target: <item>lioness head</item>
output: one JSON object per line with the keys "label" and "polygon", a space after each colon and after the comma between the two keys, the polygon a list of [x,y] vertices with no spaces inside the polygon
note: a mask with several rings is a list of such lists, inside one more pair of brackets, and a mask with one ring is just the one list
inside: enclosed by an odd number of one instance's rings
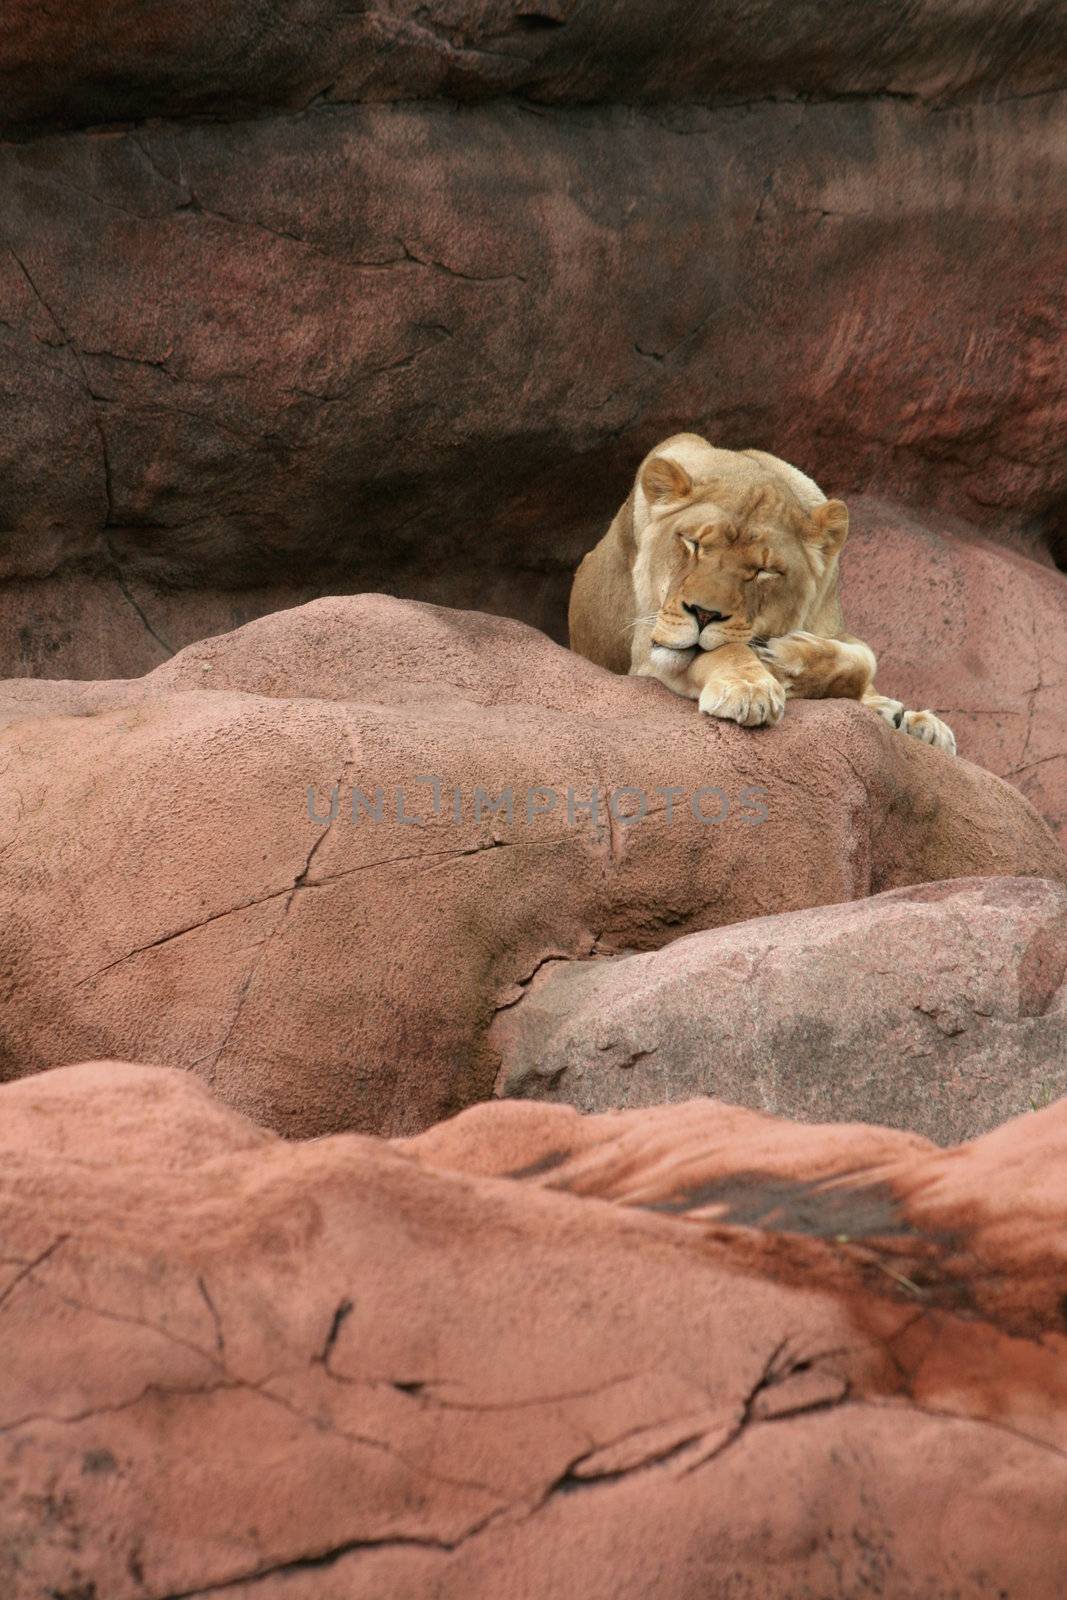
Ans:
{"label": "lioness head", "polygon": [[651,636],[651,658],[660,669],[683,670],[698,649],[713,650],[726,643],[747,643],[754,637],[774,637],[804,626],[804,620],[848,534],[848,510],[840,500],[829,500],[807,511],[784,484],[724,478],[695,484],[684,468],[666,456],[653,457],[640,476],[655,531],[661,600]]}

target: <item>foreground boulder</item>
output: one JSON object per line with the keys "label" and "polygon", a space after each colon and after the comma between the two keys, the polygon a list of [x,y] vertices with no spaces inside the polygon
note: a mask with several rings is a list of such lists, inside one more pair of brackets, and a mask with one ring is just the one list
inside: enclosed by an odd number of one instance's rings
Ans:
{"label": "foreground boulder", "polygon": [[498,1015],[489,1038],[503,1059],[497,1086],[502,1094],[565,1101],[585,1111],[676,1102],[701,1094],[809,1121],[869,1121],[915,1130],[943,1144],[956,1143],[1067,1093],[1067,890],[1061,883],[1002,878],[966,880],[892,891],[869,900],[764,918],[678,939],[655,953],[544,965],[518,1002]]}
{"label": "foreground boulder", "polygon": [[987,774],[899,734],[866,709],[842,701],[793,705],[778,728],[753,732],[708,719],[655,682],[611,676],[519,624],[374,597],[320,601],[193,647],[139,682],[0,684],[3,870],[0,891],[1,1077],[102,1054],[188,1067],[258,1121],[295,1135],[343,1129],[410,1133],[491,1092],[500,1059],[486,1037],[496,1011],[514,1003],[544,961],[656,948],[685,933],[966,874],[1065,877],[1067,864],[1038,816],[1016,792]]}
{"label": "foreground boulder", "polygon": [[586,1120],[563,1108],[491,1105],[394,1146],[351,1135],[293,1146],[222,1108],[187,1074],[104,1062],[42,1075],[0,1090],[0,1300],[6,1335],[0,1386],[0,1587],[7,1598],[253,1595],[258,1600],[608,1600],[730,1595],[790,1600],[800,1595],[1059,1600],[1067,1558],[1067,1349],[1062,1314],[1067,1113],[1059,1106],[944,1154],[917,1138],[872,1128],[799,1128],[709,1102]]}

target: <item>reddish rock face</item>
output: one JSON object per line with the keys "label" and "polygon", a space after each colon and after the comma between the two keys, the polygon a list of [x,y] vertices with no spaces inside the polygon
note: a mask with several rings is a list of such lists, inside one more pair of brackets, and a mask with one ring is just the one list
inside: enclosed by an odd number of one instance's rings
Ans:
{"label": "reddish rock face", "polygon": [[868,489],[957,515],[1065,561],[1063,437],[1064,41],[1057,0],[833,6],[730,0],[702,10],[686,0],[437,0],[312,0],[71,0],[61,7],[9,5],[0,19],[0,196],[0,672],[106,678],[143,671],[193,639],[320,593],[375,589],[519,616],[560,635],[570,570],[604,528],[646,447],[680,426],[783,454],[844,495]]}
{"label": "reddish rock face", "polygon": [[589,1119],[562,1107],[484,1106],[415,1140],[389,1145],[351,1135],[288,1145],[220,1108],[188,1074],[101,1062],[36,1077],[0,1090],[0,1302],[7,1336],[0,1380],[0,1584],[10,1600],[56,1595],[255,1595],[267,1600],[564,1600],[679,1600],[724,1593],[770,1600],[880,1592],[888,1600],[956,1594],[977,1600],[1059,1600],[1067,1557],[1067,1389],[1063,1323],[1065,1114],[1058,1106],[944,1154],[917,1138],[869,1128],[799,1128],[709,1102]]}
{"label": "reddish rock face", "polygon": [[849,628],[871,643],[879,658],[879,683],[907,703],[936,706],[955,729],[961,754],[1016,784],[1067,845],[1067,575],[931,517],[920,520],[894,507],[863,499],[854,508],[856,536],[851,538],[842,561],[842,594]]}
{"label": "reddish rock face", "polygon": [[864,7],[777,7],[772,0],[724,0],[713,12],[696,10],[684,0],[631,0],[625,8],[595,0],[436,0],[431,19],[419,0],[279,0],[268,9],[247,0],[194,0],[178,9],[162,0],[143,0],[132,14],[122,0],[71,0],[61,13],[42,8],[12,10],[0,23],[0,123],[101,123],[208,112],[230,116],[270,106],[304,108],[356,100],[474,99],[512,93],[548,102],[708,100],[729,94],[764,99],[784,95],[879,94],[947,99],[992,90],[1004,95],[1057,89],[1067,62],[1056,0],[1014,0],[1010,8],[984,0],[964,8],[929,0],[902,13],[892,0],[866,0]]}
{"label": "reddish rock face", "polygon": [[0,1075],[9,1076],[100,1053],[188,1067],[257,1120],[295,1135],[345,1128],[409,1133],[491,1092],[499,1061],[486,1032],[546,960],[656,948],[687,932],[967,874],[1064,878],[1067,863],[1037,815],[1015,791],[977,769],[898,734],[867,709],[842,701],[792,705],[779,728],[755,732],[715,722],[652,681],[611,676],[519,624],[374,597],[324,600],[192,647],[142,680],[102,685],[14,681],[2,686],[4,794],[0,945],[4,1023]]}
{"label": "reddish rock face", "polygon": [[39,579],[78,566],[107,588],[386,587],[452,600],[457,583],[491,592],[505,573],[567,573],[604,529],[645,449],[681,425],[726,444],[770,448],[844,495],[866,488],[998,527],[1057,528],[1063,497],[1063,193],[1056,162],[1067,132],[1063,95],[930,112],[891,100],[763,104],[714,109],[528,109],[512,104],[319,107],[306,115],[71,134],[0,145],[6,251],[0,260],[0,578]]}
{"label": "reddish rock face", "polygon": [[921,1132],[945,1145],[970,1137],[1067,1092],[1067,888],[1033,879],[963,880],[894,891],[869,900],[750,921],[674,941],[656,953],[545,965],[517,1004],[499,1013],[489,1037],[503,1059],[497,1087],[505,1095],[564,1101],[586,1111],[683,1101],[700,1094],[809,1121],[872,1121]]}

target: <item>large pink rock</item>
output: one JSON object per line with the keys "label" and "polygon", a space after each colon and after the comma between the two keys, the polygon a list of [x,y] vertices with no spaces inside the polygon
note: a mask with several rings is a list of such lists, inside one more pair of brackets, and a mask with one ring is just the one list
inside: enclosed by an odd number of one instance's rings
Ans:
{"label": "large pink rock", "polygon": [[394,1146],[356,1136],[287,1144],[218,1106],[188,1074],[104,1062],[40,1076],[0,1089],[0,1303],[6,1340],[0,1388],[0,1588],[6,1598],[256,1595],[257,1600],[646,1600],[726,1594],[784,1600],[807,1595],[1059,1600],[1067,1561],[1067,1349],[1062,1316],[1067,1112],[1059,1106],[944,1154],[915,1137],[860,1127],[802,1129],[708,1102],[593,1119],[560,1107],[492,1105]]}
{"label": "large pink rock", "polygon": [[864,901],[757,919],[676,940],[657,952],[590,961],[546,963],[515,1005],[498,1013],[489,1038],[503,1058],[497,1086],[501,1094],[567,1102],[585,1111],[683,1101],[700,1094],[809,1121],[866,1121],[915,1130],[946,1145],[974,1136],[1067,1092],[1067,888],[1061,883],[1003,878],[952,882],[891,891]]}
{"label": "large pink rock", "polygon": [[[515,1002],[544,961],[658,947],[687,932],[962,875],[1014,874],[1063,880],[1067,862],[1028,803],[1000,780],[899,734],[866,709],[844,701],[793,705],[778,729],[754,732],[709,720],[655,682],[611,676],[519,624],[373,596],[319,601],[191,647],[144,679],[104,685],[14,681],[0,686],[3,878],[0,884],[0,1078],[101,1054],[144,1059],[195,1070],[227,1100],[269,1126],[303,1136],[343,1128],[409,1133],[491,1092],[500,1058],[486,1037],[496,1011]],[[493,806],[510,789],[512,813]]]}
{"label": "large pink rock", "polygon": [[853,530],[842,561],[844,607],[849,628],[871,644],[879,658],[879,683],[909,705],[934,707],[954,726],[961,754],[1014,783],[1032,802],[1067,845],[1067,574],[977,536],[973,530],[932,514],[910,515],[902,508],[863,498],[853,504]]}
{"label": "large pink rock", "polygon": [[[880,682],[911,704],[944,710],[954,725],[963,755],[1019,786],[1064,841],[1067,829],[1067,578],[1022,541],[994,544],[957,521],[862,496],[851,500],[852,530],[843,561],[843,587],[848,625],[873,643],[880,658]],[[148,671],[190,643],[316,596],[315,585],[269,585],[243,590],[163,589],[143,579],[99,581],[84,572],[9,581],[0,597],[0,661],[27,675],[82,678],[133,676]],[[393,574],[392,579],[408,597],[517,617],[564,641],[570,568],[471,570],[462,564],[446,572]]]}

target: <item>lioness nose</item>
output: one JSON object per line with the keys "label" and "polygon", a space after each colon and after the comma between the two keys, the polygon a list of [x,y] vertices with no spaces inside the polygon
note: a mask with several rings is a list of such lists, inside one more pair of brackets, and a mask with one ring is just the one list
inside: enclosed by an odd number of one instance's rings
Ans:
{"label": "lioness nose", "polygon": [[695,617],[701,630],[710,623],[724,622],[729,620],[729,616],[717,611],[706,609],[702,607],[683,602],[683,607]]}

